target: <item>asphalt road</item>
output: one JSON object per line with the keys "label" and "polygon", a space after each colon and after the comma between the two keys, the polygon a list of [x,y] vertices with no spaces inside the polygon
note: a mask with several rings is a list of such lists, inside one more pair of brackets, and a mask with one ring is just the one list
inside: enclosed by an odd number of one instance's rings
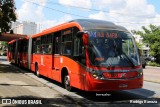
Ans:
{"label": "asphalt road", "polygon": [[[52,80],[48,79],[44,77],[39,78],[37,77],[32,73],[23,69],[21,69],[13,65],[10,65],[7,60],[6,62],[6,57],[0,56],[0,62],[4,64],[0,64],[0,98],[23,99],[42,99],[42,103],[47,105],[45,105],[46,106],[71,106],[71,105],[80,107],[82,106],[86,107],[90,107],[94,106],[95,107],[99,106],[116,107],[120,107],[131,106],[135,107],[139,106],[150,107],[160,107],[160,83],[152,81],[144,81],[144,87],[141,89],[130,90],[113,92],[91,93],[84,92],[76,89],[72,92],[69,92],[64,89],[61,84]],[[145,77],[145,71],[146,73],[148,68],[149,68],[149,71],[152,71],[152,68],[155,72],[155,67],[146,67],[144,71],[144,75]],[[156,73],[157,72],[160,71],[160,68],[156,68]],[[24,105],[27,106],[36,106],[34,105]],[[8,105],[3,105],[1,104],[0,106],[6,106]],[[146,104],[147,101],[150,104]],[[44,105],[37,105],[40,106],[44,106]],[[20,105],[15,105],[18,106],[22,106]]]}
{"label": "asphalt road", "polygon": [[160,83],[160,67],[158,67],[146,66],[146,69],[143,69],[144,75],[144,80],[147,81],[151,82]]}

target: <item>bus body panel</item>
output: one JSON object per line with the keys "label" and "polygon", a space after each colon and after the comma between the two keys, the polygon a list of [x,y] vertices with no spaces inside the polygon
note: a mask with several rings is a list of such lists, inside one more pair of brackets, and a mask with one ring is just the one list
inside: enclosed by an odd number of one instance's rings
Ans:
{"label": "bus body panel", "polygon": [[51,28],[47,30],[45,30],[42,32],[38,34],[33,35],[32,38],[39,37],[40,36],[54,32],[55,32],[69,28],[75,27],[79,28],[80,31],[82,31],[82,27],[77,23],[76,22],[73,22],[69,23],[65,23],[55,27]]}
{"label": "bus body panel", "polygon": [[40,74],[41,74],[49,78],[53,77],[52,76],[52,55],[42,55],[40,56],[41,62],[41,64],[39,66],[40,70]]}
{"label": "bus body panel", "polygon": [[129,79],[113,80],[96,80],[92,78],[91,74],[87,73],[85,80],[85,83],[86,91],[96,91],[94,92],[99,91],[112,91],[127,90],[131,89],[142,88],[143,86],[143,77],[138,77],[133,79]]}
{"label": "bus body panel", "polygon": [[[10,62],[18,64],[17,63],[17,57],[20,62],[20,66],[22,66],[29,69],[33,72],[37,71],[36,70],[36,66],[38,66],[39,74],[54,80],[62,83],[63,81],[62,75],[64,72],[64,68],[68,72],[70,79],[70,84],[71,86],[82,90],[89,91],[110,91],[125,90],[130,89],[141,88],[143,85],[143,75],[138,77],[133,78],[119,79],[107,79],[101,80],[93,78],[93,76],[89,69],[96,70],[109,70],[108,68],[104,67],[95,67],[90,65],[89,54],[89,52],[86,47],[85,56],[86,64],[83,64],[79,61],[74,59],[73,54],[69,56],[70,55],[64,55],[61,49],[61,53],[54,53],[55,45],[55,37],[53,41],[53,36],[60,37],[61,42],[60,45],[62,49],[62,36],[64,36],[62,31],[66,29],[73,29],[75,26],[78,30],[76,33],[79,31],[83,31],[84,29],[86,30],[88,25],[89,26],[95,28],[97,24],[92,24],[95,26],[91,26],[89,25],[84,23],[85,27],[81,26],[78,22],[72,22],[74,21],[66,23],[65,23],[55,27],[49,29],[42,32],[38,34],[33,35],[30,39],[27,36],[28,46],[28,53],[22,52],[18,52],[18,55],[16,56],[17,49],[18,45],[16,45],[16,40],[9,42],[10,45],[14,45],[14,52],[8,52],[8,58]],[[39,53],[34,53],[33,50],[34,44],[34,39],[39,38],[40,38],[40,46],[45,45],[49,45],[47,44],[42,44],[42,42],[41,38],[46,37],[44,36],[48,37],[49,36],[47,35],[52,36],[52,41],[51,45],[53,50],[52,49],[52,53],[48,54],[44,54],[43,52]],[[114,67],[114,69],[113,69],[110,66],[110,70],[126,70],[138,69],[141,68],[141,64],[140,66],[130,67]],[[100,29],[102,27],[106,28],[104,24],[101,25],[98,25]],[[115,30],[115,24],[110,24],[113,25],[111,29]],[[120,25],[117,29],[121,29]],[[122,29],[123,32],[126,29]],[[72,37],[74,38],[73,35],[72,33]],[[111,25],[107,25],[107,27],[109,26]],[[73,51],[73,49],[74,45],[72,48]]]}
{"label": "bus body panel", "polygon": [[23,68],[28,68],[28,53],[19,53],[18,58],[18,59],[20,62],[20,66],[25,67]]}
{"label": "bus body panel", "polygon": [[79,89],[84,90],[84,84],[85,70],[80,64],[69,58],[65,56],[61,56],[61,69],[64,67],[66,67],[69,73],[71,82],[71,86],[75,87]]}
{"label": "bus body panel", "polygon": [[[60,65],[55,67],[56,69],[52,69],[54,68],[52,67],[53,61],[55,62],[56,61],[56,62],[60,61],[56,59],[56,60],[53,60],[52,62],[52,58],[55,56],[51,55],[46,55],[36,54],[31,55],[33,56],[31,67],[31,71],[35,72],[35,67],[37,63],[38,65],[38,67],[40,75],[42,75],[51,79],[53,79],[60,82],[60,71],[59,73],[60,69],[59,66],[60,68]],[[58,70],[57,68],[59,68]]]}
{"label": "bus body panel", "polygon": [[60,65],[60,60],[61,56],[59,55],[53,55],[53,60],[52,58],[53,62],[52,67],[53,68],[52,73],[53,74],[52,77],[54,80],[61,82],[60,76],[61,72],[60,74],[61,70]]}
{"label": "bus body panel", "polygon": [[[35,67],[37,63],[38,65],[38,67],[40,67],[41,61],[40,57],[41,59],[41,55],[39,54],[32,54],[32,61],[31,70],[35,72]],[[39,68],[39,70],[40,70],[40,69]]]}
{"label": "bus body panel", "polygon": [[17,46],[18,42],[17,44],[18,40],[16,39],[11,41],[7,44],[11,45],[10,48],[9,50],[8,48],[8,58],[11,63],[16,64],[17,64],[17,59],[18,53],[17,48],[18,44]]}

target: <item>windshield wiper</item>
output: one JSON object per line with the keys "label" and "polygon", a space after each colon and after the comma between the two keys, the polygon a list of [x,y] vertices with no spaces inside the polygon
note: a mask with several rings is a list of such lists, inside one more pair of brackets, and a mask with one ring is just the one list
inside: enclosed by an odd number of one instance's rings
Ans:
{"label": "windshield wiper", "polygon": [[131,67],[135,67],[135,66],[132,60],[121,50],[121,53],[126,57],[128,62],[133,66]]}

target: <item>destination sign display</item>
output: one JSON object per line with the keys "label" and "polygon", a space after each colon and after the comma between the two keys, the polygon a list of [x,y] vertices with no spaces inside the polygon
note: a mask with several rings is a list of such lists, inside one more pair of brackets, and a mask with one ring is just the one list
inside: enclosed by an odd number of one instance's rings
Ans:
{"label": "destination sign display", "polygon": [[91,31],[93,32],[89,32],[89,36],[92,37],[100,37],[113,38],[118,38],[118,33],[114,32],[103,32],[99,31],[95,32]]}

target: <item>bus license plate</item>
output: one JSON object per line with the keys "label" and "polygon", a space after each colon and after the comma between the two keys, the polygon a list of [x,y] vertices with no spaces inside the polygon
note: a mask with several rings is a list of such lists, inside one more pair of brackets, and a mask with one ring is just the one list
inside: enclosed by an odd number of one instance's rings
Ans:
{"label": "bus license plate", "polygon": [[124,88],[128,87],[128,84],[121,84],[120,83],[119,88]]}

